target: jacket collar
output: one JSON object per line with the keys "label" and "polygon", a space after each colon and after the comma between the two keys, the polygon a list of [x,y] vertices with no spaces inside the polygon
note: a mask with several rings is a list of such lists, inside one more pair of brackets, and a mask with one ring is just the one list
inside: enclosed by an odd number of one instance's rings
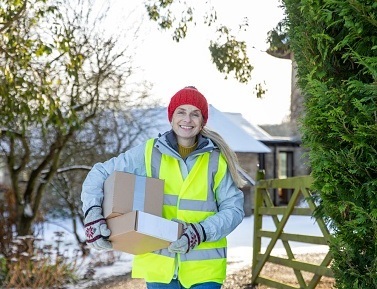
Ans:
{"label": "jacket collar", "polygon": [[[164,133],[164,134],[159,137],[159,141],[163,143],[172,149],[176,152],[178,152],[178,145],[176,136],[173,130],[171,130]],[[216,146],[211,140],[207,138],[200,134],[198,134],[198,145],[194,152],[198,152],[207,151],[213,150]]]}

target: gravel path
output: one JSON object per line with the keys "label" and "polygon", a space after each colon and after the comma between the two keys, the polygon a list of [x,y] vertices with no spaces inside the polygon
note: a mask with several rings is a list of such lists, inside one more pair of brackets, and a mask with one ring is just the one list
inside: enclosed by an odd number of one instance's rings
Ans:
{"label": "gravel path", "polygon": [[[147,289],[144,280],[140,279],[134,279],[130,278],[130,274],[125,274],[127,275],[112,277],[98,284],[87,287],[87,289]],[[251,282],[251,267],[249,266],[228,275],[226,280],[221,289],[252,289]],[[262,272],[264,276],[288,283],[292,286],[298,286],[292,269],[267,263]],[[323,260],[325,254],[303,254],[300,259],[315,264],[320,264],[317,262]],[[334,288],[334,278],[322,277],[320,282],[315,289],[329,289]],[[310,280],[312,275],[303,273],[305,280]],[[269,289],[270,287],[260,285],[255,288],[262,289]]]}

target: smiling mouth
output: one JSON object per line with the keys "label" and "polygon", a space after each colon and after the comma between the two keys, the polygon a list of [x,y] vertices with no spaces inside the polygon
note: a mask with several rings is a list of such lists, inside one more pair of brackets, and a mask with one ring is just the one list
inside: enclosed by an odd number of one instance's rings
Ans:
{"label": "smiling mouth", "polygon": [[187,126],[181,125],[179,126],[183,129],[193,129],[193,126]]}

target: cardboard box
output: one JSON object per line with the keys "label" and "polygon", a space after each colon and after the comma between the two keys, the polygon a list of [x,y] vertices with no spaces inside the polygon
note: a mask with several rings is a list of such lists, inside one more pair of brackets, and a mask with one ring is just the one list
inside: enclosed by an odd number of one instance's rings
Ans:
{"label": "cardboard box", "polygon": [[154,215],[139,211],[134,211],[129,213],[106,220],[109,228],[112,232],[109,239],[112,243],[114,250],[121,251],[136,255],[150,252],[168,247],[170,243],[176,240],[181,236],[183,228],[181,224]]}
{"label": "cardboard box", "polygon": [[162,211],[164,191],[164,181],[159,179],[153,178],[117,171],[115,171],[107,178],[104,184],[104,192],[103,211],[104,217],[108,219],[134,211],[143,211],[158,216],[162,216]]}

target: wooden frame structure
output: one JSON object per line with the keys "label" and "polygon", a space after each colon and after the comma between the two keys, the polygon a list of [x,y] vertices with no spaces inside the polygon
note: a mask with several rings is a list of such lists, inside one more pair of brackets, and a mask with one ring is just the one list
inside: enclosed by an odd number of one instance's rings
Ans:
{"label": "wooden frame structure", "polygon": [[[333,277],[333,273],[329,266],[332,260],[332,256],[329,251],[322,262],[318,265],[308,263],[296,260],[294,253],[288,241],[313,244],[318,245],[328,245],[331,236],[327,227],[322,219],[315,220],[324,236],[314,236],[286,233],[284,231],[284,227],[291,215],[308,216],[312,216],[316,206],[311,198],[311,192],[310,187],[313,179],[309,176],[295,177],[284,179],[277,179],[263,180],[264,173],[260,171],[255,190],[254,216],[253,253],[252,268],[252,286],[262,284],[280,289],[290,289],[303,288],[312,289],[316,287],[322,276]],[[293,287],[292,285],[281,283],[277,280],[270,279],[262,276],[261,273],[264,266],[268,262],[273,263],[292,268],[296,277],[300,287]],[[271,199],[271,195],[275,189],[292,189],[293,192],[287,207],[275,207]],[[272,256],[271,253],[278,239],[282,241],[284,248],[286,252],[287,258]],[[276,227],[276,231],[267,231],[262,229],[263,216],[271,216]],[[261,253],[262,236],[271,240],[264,253]],[[314,274],[308,285],[304,279],[302,270]],[[300,197],[305,199],[309,207],[296,207]]]}

